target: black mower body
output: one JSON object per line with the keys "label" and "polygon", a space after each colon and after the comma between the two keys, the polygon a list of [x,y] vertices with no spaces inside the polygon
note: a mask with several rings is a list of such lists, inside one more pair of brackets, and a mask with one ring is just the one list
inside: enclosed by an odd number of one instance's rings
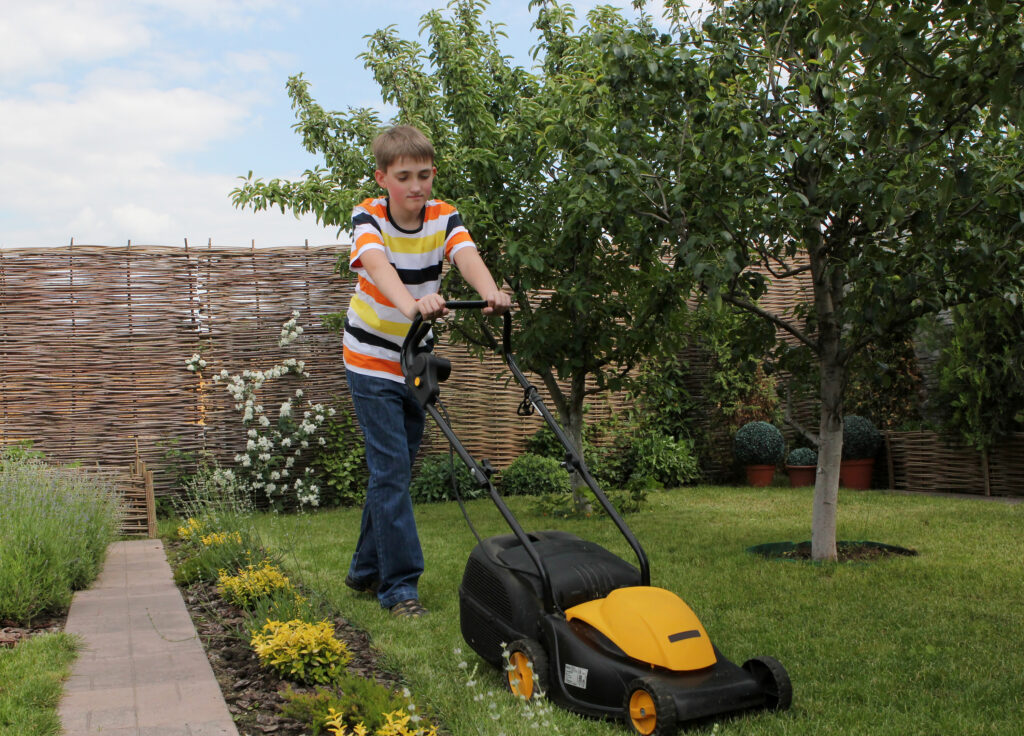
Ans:
{"label": "black mower body", "polygon": [[[520,639],[536,639],[548,655],[547,696],[564,708],[589,716],[621,718],[627,687],[638,678],[656,678],[673,695],[680,720],[696,720],[767,705],[762,685],[747,671],[724,658],[716,648],[717,663],[695,672],[674,672],[632,659],[600,632],[580,620],[567,621],[563,614],[544,612],[542,589],[533,564],[514,534],[483,539],[471,553],[459,591],[461,629],[464,640],[487,662],[500,670],[504,665],[503,646]],[[550,571],[555,601],[562,610],[587,601],[605,597],[614,589],[639,585],[640,571],[599,545],[563,531],[539,531],[528,534]]]}

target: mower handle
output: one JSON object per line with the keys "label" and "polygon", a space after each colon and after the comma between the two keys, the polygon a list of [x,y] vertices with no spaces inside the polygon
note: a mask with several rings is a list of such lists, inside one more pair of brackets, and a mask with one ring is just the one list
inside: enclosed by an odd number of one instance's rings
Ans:
{"label": "mower handle", "polygon": [[[430,329],[431,325],[423,320],[422,315],[416,314],[404,339],[400,354],[400,363],[403,369],[403,374],[415,348],[422,340]],[[507,356],[511,354],[511,340],[512,324],[510,311],[506,311],[503,315],[503,334],[502,355]],[[482,309],[488,307],[488,302],[484,300],[453,300],[444,302],[447,309]]]}
{"label": "mower handle", "polygon": [[[511,315],[507,310],[504,314],[502,355],[508,368],[525,392],[524,404],[531,404],[543,417],[567,451],[566,466],[579,474],[637,555],[642,586],[650,585],[649,561],[639,542],[593,478],[582,456],[574,450],[568,437],[542,401],[538,391],[529,381],[518,365],[511,351]],[[534,564],[540,578],[546,610],[553,611],[557,608],[548,572],[533,544],[489,480],[489,471],[475,461],[430,400],[424,400],[424,409],[430,414],[481,487],[486,486],[493,501]],[[409,376],[416,371],[412,366],[417,359],[416,348],[430,330],[432,324],[424,321],[418,313],[414,318],[403,343],[400,355],[400,364],[408,385],[419,387],[419,378],[411,385]],[[442,358],[427,358],[435,362],[428,372],[433,375],[425,385],[428,393],[433,389],[433,395],[436,399],[437,380],[443,381],[448,377],[451,367],[450,362]],[[482,300],[464,301],[445,301],[447,309],[483,309],[489,304]]]}

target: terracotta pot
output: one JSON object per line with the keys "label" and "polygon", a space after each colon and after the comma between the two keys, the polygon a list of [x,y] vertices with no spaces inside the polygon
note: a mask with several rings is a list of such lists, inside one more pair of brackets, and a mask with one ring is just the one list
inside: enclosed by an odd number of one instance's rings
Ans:
{"label": "terracotta pot", "polygon": [[775,465],[750,465],[745,466],[747,481],[750,486],[767,486],[771,484],[774,477],[775,469]]}
{"label": "terracotta pot", "polygon": [[816,477],[817,465],[802,465],[798,466],[790,465],[786,465],[785,467],[792,486],[797,487],[814,485],[816,481]]}
{"label": "terracotta pot", "polygon": [[871,488],[871,484],[874,462],[874,458],[867,458],[863,459],[845,459],[840,462],[840,485],[851,489],[866,490]]}

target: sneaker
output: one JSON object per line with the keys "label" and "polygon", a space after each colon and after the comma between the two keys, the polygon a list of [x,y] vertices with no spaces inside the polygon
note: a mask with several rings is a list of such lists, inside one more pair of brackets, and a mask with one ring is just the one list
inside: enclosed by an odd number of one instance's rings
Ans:
{"label": "sneaker", "polygon": [[418,618],[425,615],[429,612],[421,605],[417,599],[410,599],[400,602],[394,605],[389,609],[394,616],[405,618]]}
{"label": "sneaker", "polygon": [[359,593],[369,593],[376,594],[380,584],[378,580],[372,580],[368,582],[361,582],[357,581],[347,574],[344,582],[347,587]]}

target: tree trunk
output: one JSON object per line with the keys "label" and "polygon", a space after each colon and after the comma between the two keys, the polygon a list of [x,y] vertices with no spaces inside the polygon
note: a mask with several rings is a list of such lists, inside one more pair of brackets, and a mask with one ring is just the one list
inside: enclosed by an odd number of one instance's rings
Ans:
{"label": "tree trunk", "polygon": [[813,503],[811,544],[812,560],[837,560],[837,508],[840,464],[842,453],[842,394],[843,368],[839,366],[826,366],[823,361],[821,368],[821,410],[819,434],[818,464]]}
{"label": "tree trunk", "polygon": [[820,369],[820,413],[818,471],[815,486],[812,515],[811,553],[813,560],[837,560],[836,538],[839,471],[842,452],[842,409],[845,375],[845,368],[841,355],[841,326],[836,319],[836,312],[843,295],[842,268],[829,266],[827,253],[818,234],[815,246],[808,249],[811,259],[815,308],[819,329],[818,353]]}
{"label": "tree trunk", "polygon": [[[581,373],[573,376],[569,399],[567,403],[567,415],[564,419],[566,424],[565,429],[577,452],[583,457],[584,405],[586,373]],[[592,510],[592,505],[583,479],[576,473],[571,473],[571,480],[574,506],[577,514],[589,514]]]}

